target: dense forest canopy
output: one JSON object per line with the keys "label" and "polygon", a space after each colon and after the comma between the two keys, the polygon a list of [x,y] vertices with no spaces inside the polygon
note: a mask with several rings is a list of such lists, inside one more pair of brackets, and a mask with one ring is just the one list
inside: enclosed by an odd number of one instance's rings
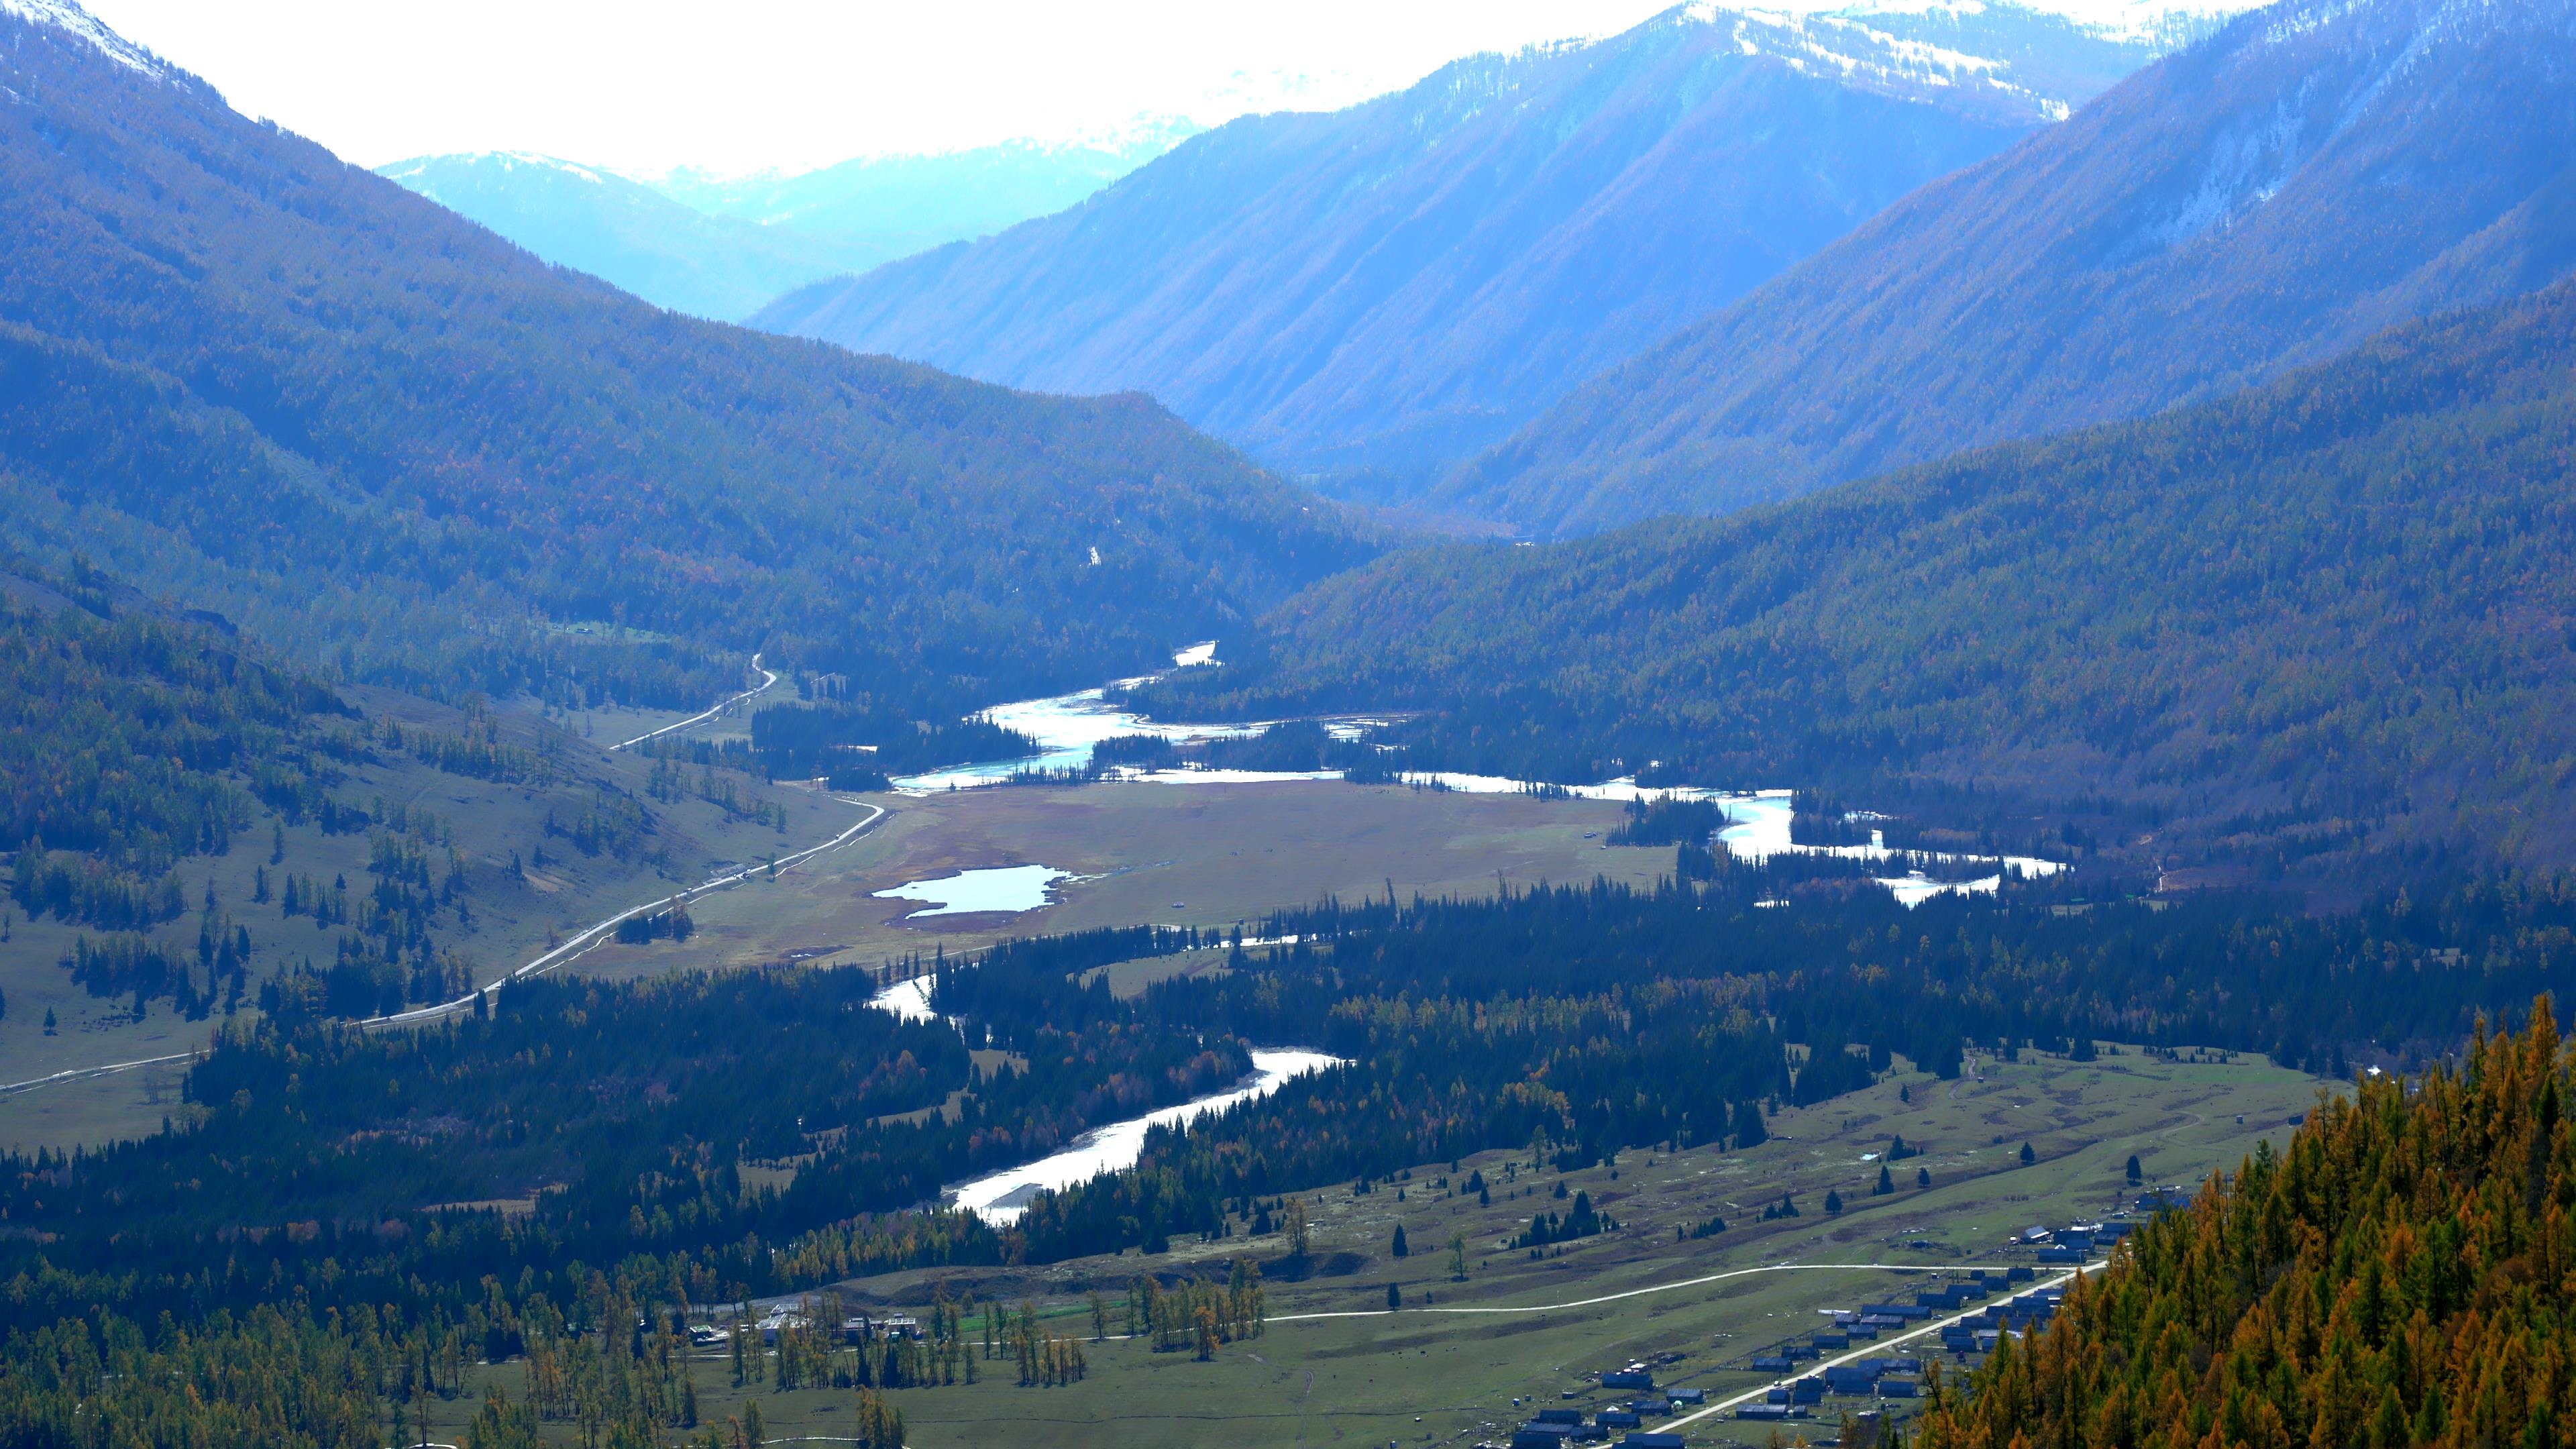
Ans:
{"label": "dense forest canopy", "polygon": [[2059,1318],[2025,1344],[2004,1344],[1962,1387],[1931,1405],[1916,1441],[1920,1449],[2002,1449],[2009,1445],[2142,1446],[2325,1444],[2363,1448],[2565,1443],[2576,1372],[2566,1341],[2576,1258],[2576,1141],[2569,1124],[2570,1068],[2546,997],[2520,1033],[2478,1039],[2461,1062],[2414,1079],[2363,1082],[2355,1099],[2328,1101],[2280,1154],[2266,1148],[2182,1213],[2148,1224],[2098,1281],[2071,1289]]}
{"label": "dense forest canopy", "polygon": [[272,668],[204,629],[120,611],[94,593],[84,609],[66,599],[24,603],[0,596],[0,852],[36,847],[78,852],[144,878],[155,878],[178,858],[223,848],[250,823],[253,789],[292,800],[313,771],[359,747],[345,725],[349,707],[319,683]]}
{"label": "dense forest canopy", "polygon": [[[2293,1065],[2432,1060],[2489,1012],[2543,988],[2576,952],[2576,907],[2558,887],[2489,879],[2324,919],[2249,896],[2061,911],[2046,894],[1937,899],[1909,912],[1860,879],[1789,859],[1758,868],[1720,859],[1710,879],[1640,892],[1607,886],[1514,892],[1498,900],[1329,903],[1259,923],[1296,946],[1248,950],[1214,934],[1141,927],[1006,943],[964,970],[937,958],[888,967],[931,975],[930,1001],[955,1022],[908,1022],[870,1005],[888,975],[854,968],[728,973],[628,984],[549,979],[501,991],[459,1020],[391,1032],[296,1022],[235,1025],[187,1078],[192,1108],[161,1135],[96,1152],[11,1158],[0,1173],[0,1211],[37,1235],[0,1239],[11,1321],[30,1327],[94,1302],[126,1312],[169,1299],[246,1311],[291,1279],[322,1303],[350,1297],[460,1314],[495,1274],[512,1302],[576,1293],[586,1272],[616,1270],[636,1293],[705,1302],[812,1288],[869,1265],[1051,1260],[1225,1229],[1230,1203],[1544,1138],[1574,1167],[1656,1142],[1758,1141],[1765,1111],[1863,1087],[1901,1056],[1916,1070],[1955,1076],[1965,1050],[2119,1041],[2263,1051]],[[1226,1086],[1249,1068],[1248,1043],[1305,1043],[1350,1060],[1190,1130],[1153,1133],[1139,1169],[1038,1200],[1015,1227],[903,1214],[964,1177],[1040,1156],[1095,1126]],[[1228,950],[1227,971],[1114,997],[1097,967],[1191,948]],[[800,1162],[788,1185],[762,1185],[748,1166]]]}
{"label": "dense forest canopy", "polygon": [[2269,859],[2372,839],[2561,862],[2576,845],[2572,575],[2576,527],[2564,486],[2576,437],[2576,290],[2563,286],[2525,303],[2397,329],[2342,360],[2230,401],[2036,443],[2010,445],[1719,521],[1659,524],[1547,548],[1458,545],[1400,555],[1311,589],[1271,616],[1268,643],[1231,651],[1232,665],[1173,677],[1142,695],[1154,709],[1261,718],[1308,708],[1420,708],[1430,715],[1395,733],[1410,763],[1577,780],[1614,776],[1734,787],[1837,783],[1880,804],[1931,791],[2115,807],[2116,830],[2176,864],[2237,850]]}

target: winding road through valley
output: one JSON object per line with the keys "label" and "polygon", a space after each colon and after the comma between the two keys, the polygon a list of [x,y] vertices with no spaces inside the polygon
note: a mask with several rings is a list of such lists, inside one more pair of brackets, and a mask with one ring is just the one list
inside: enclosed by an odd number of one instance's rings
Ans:
{"label": "winding road through valley", "polygon": [[[559,969],[604,942],[624,921],[681,905],[705,895],[735,886],[764,872],[774,874],[850,843],[882,822],[891,813],[884,807],[835,793],[830,797],[869,813],[825,841],[758,866],[746,867],[618,912],[587,927],[502,976],[454,1000],[354,1021],[355,1026],[414,1025],[472,1008],[478,997]],[[193,1060],[201,1053],[190,1051],[68,1069],[22,1081],[0,1084],[0,1099],[46,1087],[99,1078],[132,1070]],[[762,683],[694,716],[611,746],[618,751],[712,719],[731,707],[758,696],[775,685],[782,676],[762,667],[756,653],[750,666],[764,676]]]}

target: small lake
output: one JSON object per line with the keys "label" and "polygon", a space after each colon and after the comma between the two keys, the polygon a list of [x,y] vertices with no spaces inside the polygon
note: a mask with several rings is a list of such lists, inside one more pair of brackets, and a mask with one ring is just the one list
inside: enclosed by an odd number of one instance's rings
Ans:
{"label": "small lake", "polygon": [[1059,882],[1078,879],[1073,873],[1039,864],[963,871],[952,876],[912,881],[871,893],[875,898],[911,900],[928,903],[929,908],[909,913],[904,919],[993,912],[1018,913],[1039,909],[1051,904],[1051,889]]}
{"label": "small lake", "polygon": [[1289,1079],[1347,1063],[1329,1054],[1298,1048],[1252,1050],[1253,1073],[1233,1089],[1099,1128],[1078,1139],[1072,1146],[1045,1158],[960,1184],[942,1193],[958,1208],[971,1209],[996,1224],[1014,1222],[1031,1199],[1044,1191],[1064,1189],[1107,1172],[1132,1166],[1140,1155],[1147,1132],[1154,1126],[1179,1124],[1271,1094]]}

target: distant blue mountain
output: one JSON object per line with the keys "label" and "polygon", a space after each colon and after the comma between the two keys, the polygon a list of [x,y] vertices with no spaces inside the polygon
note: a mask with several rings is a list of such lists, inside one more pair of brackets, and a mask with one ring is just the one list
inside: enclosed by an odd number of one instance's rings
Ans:
{"label": "distant blue mountain", "polygon": [[1585,378],[1735,299],[1927,181],[1985,159],[2144,64],[2158,46],[2003,5],[1799,19],[1690,5],[1607,41],[1460,60],[1407,90],[1338,112],[1247,117],[1188,142],[1069,211],[783,297],[754,323],[1041,390],[1146,390],[1195,423],[1297,472],[1345,474],[1345,491],[1383,498],[1508,434]]}
{"label": "distant blue mountain", "polygon": [[858,272],[940,244],[988,234],[1075,203],[1198,130],[1188,122],[1165,120],[1114,142],[1057,146],[1017,141],[948,155],[860,158],[809,173],[728,178],[688,170],[661,177],[630,177],[583,164],[533,154],[496,152],[420,157],[380,168],[382,174],[515,242],[543,259],[592,274],[651,302],[693,315],[739,321],[779,295],[819,279]]}

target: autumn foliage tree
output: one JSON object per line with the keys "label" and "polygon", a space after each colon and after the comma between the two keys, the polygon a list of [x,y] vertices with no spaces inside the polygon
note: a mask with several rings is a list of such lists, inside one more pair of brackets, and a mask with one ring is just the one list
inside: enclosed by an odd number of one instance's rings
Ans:
{"label": "autumn foliage tree", "polygon": [[1959,1394],[1944,1395],[1926,1409],[1918,1449],[2002,1449],[2006,1446],[2392,1446],[2561,1445],[2576,1442],[2576,1360],[2566,1328],[2576,1297],[2576,1183],[2568,1121],[2569,1066],[2545,996],[2520,1034],[2478,1036],[2458,1070],[2438,1069],[2417,1082],[2365,1081],[2352,1099],[2324,1103],[2281,1154],[2261,1147],[2232,1183],[2214,1183],[2187,1209],[2139,1232],[2101,1279],[2071,1289],[2057,1323],[2019,1348],[2006,1341]]}

